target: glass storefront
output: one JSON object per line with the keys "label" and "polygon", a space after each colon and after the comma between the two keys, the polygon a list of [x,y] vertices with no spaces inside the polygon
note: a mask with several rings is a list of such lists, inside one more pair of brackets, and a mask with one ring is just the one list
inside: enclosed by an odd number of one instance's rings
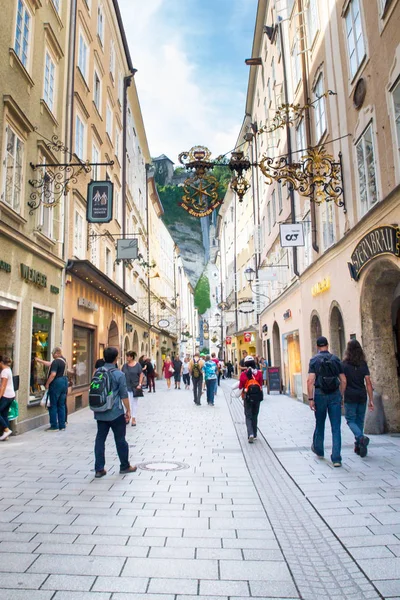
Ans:
{"label": "glass storefront", "polygon": [[51,339],[52,313],[39,309],[33,307],[32,332],[31,361],[30,378],[30,395],[36,398],[44,392],[44,386],[47,379],[48,367],[35,361],[35,357],[45,361],[51,361]]}
{"label": "glass storefront", "polygon": [[302,377],[300,352],[299,331],[297,330],[283,335],[283,348],[284,368],[286,392],[300,400],[303,398],[302,391]]}
{"label": "glass storefront", "polygon": [[73,366],[75,373],[75,386],[87,385],[90,383],[93,369],[94,359],[93,354],[94,330],[75,325],[73,327]]}

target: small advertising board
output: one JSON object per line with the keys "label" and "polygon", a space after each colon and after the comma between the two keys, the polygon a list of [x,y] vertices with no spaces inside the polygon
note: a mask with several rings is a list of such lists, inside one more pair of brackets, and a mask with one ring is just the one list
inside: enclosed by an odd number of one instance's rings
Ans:
{"label": "small advertising board", "polygon": [[87,221],[90,223],[109,223],[113,217],[113,183],[110,181],[93,181],[88,184],[87,203]]}
{"label": "small advertising board", "polygon": [[275,392],[281,393],[281,384],[280,367],[267,367],[267,375],[268,393]]}
{"label": "small advertising board", "polygon": [[281,247],[299,247],[305,245],[303,223],[295,223],[291,224],[280,224],[280,237]]}
{"label": "small advertising board", "polygon": [[123,238],[117,240],[117,260],[127,260],[131,259],[134,260],[138,258],[138,238]]}

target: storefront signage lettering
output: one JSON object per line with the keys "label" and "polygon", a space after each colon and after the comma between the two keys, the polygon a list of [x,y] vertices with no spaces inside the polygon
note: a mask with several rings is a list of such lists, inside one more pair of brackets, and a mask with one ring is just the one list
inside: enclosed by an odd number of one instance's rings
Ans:
{"label": "storefront signage lettering", "polygon": [[133,325],[132,325],[128,323],[126,323],[126,333],[132,333],[133,331]]}
{"label": "storefront signage lettering", "polygon": [[47,276],[44,274],[21,263],[20,268],[21,266],[21,276],[26,282],[30,282],[35,284],[39,287],[43,287],[43,288],[47,287]]}
{"label": "storefront signage lettering", "polygon": [[90,223],[107,223],[111,221],[113,213],[113,183],[109,181],[93,181],[88,184],[87,203],[87,221]]}
{"label": "storefront signage lettering", "polygon": [[0,260],[0,270],[2,270],[8,273],[12,272],[11,271],[11,265],[7,263],[2,260]]}
{"label": "storefront signage lettering", "polygon": [[283,315],[283,319],[286,320],[290,319],[292,316],[291,310],[289,308]]}
{"label": "storefront signage lettering", "polygon": [[311,289],[312,294],[314,297],[329,290],[331,286],[331,284],[330,277],[327,277],[322,280],[316,283]]}
{"label": "storefront signage lettering", "polygon": [[391,254],[398,257],[400,253],[399,245],[400,243],[400,228],[387,225],[375,228],[364,236],[357,245],[351,256],[351,263],[349,263],[349,267],[351,278],[357,281],[363,268],[373,259],[378,256],[386,254]]}
{"label": "storefront signage lettering", "polygon": [[50,292],[54,294],[59,294],[59,288],[53,285],[51,285],[50,288]]}
{"label": "storefront signage lettering", "polygon": [[98,304],[95,303],[85,298],[81,297],[79,298],[78,299],[78,306],[81,307],[86,308],[93,311],[98,311]]}

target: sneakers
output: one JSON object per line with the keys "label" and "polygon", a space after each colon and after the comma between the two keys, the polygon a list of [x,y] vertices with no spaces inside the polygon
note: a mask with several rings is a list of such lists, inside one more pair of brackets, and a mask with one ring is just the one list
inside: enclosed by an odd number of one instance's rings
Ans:
{"label": "sneakers", "polygon": [[315,454],[320,458],[323,458],[324,456],[323,454],[321,455],[317,453],[313,444],[311,446],[311,451]]}
{"label": "sneakers", "polygon": [[11,434],[12,436],[12,432],[10,429],[9,431],[5,431],[0,438],[0,441],[5,441]]}
{"label": "sneakers", "polygon": [[59,429],[57,428],[49,427],[44,430],[45,431],[59,431]]}
{"label": "sneakers", "polygon": [[254,436],[252,435],[250,435],[248,439],[248,442],[252,444],[253,442],[254,444]]}
{"label": "sneakers", "polygon": [[340,462],[333,462],[333,467],[339,468],[337,467],[342,467],[342,463]]}
{"label": "sneakers", "polygon": [[105,471],[107,470],[103,469],[99,471],[96,471],[95,476],[95,478],[101,478],[105,476],[107,472]]}
{"label": "sneakers", "polygon": [[359,440],[359,456],[363,458],[367,456],[368,449],[367,448],[368,445],[370,440],[368,437],[363,435]]}
{"label": "sneakers", "polygon": [[134,418],[132,418],[131,422],[131,426],[136,426],[136,419]]}
{"label": "sneakers", "polygon": [[126,469],[120,470],[120,474],[126,474],[133,473],[137,471],[137,466],[130,466]]}
{"label": "sneakers", "polygon": [[355,452],[358,456],[360,453],[360,447],[358,442],[355,442],[354,447],[354,454]]}

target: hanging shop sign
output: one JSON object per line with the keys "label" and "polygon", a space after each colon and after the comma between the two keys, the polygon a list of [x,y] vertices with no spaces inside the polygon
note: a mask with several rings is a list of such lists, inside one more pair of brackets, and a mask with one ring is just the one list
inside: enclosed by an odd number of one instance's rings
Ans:
{"label": "hanging shop sign", "polygon": [[292,319],[292,313],[290,309],[288,309],[283,315],[283,319],[286,320],[290,319],[291,317]]}
{"label": "hanging shop sign", "polygon": [[329,290],[331,286],[331,282],[330,277],[327,277],[313,285],[311,289],[312,296],[316,296],[325,292]]}
{"label": "hanging shop sign", "polygon": [[79,297],[78,300],[78,306],[81,307],[85,308],[92,311],[98,311],[98,304],[91,301],[83,297]]}
{"label": "hanging shop sign", "polygon": [[2,270],[8,273],[11,273],[11,265],[8,263],[2,260],[0,260],[0,270]]}
{"label": "hanging shop sign", "polygon": [[400,228],[388,225],[384,225],[376,228],[367,233],[359,242],[355,248],[351,256],[351,263],[348,263],[351,278],[357,281],[363,268],[374,258],[382,255],[389,254],[399,257],[400,253]]}
{"label": "hanging shop sign", "polygon": [[158,321],[158,325],[161,329],[165,329],[169,327],[170,323],[167,319],[162,319]]}
{"label": "hanging shop sign", "polygon": [[304,227],[303,223],[296,223],[290,224],[284,223],[286,224],[280,224],[280,239],[281,247],[300,247],[305,245],[304,236]]}
{"label": "hanging shop sign", "polygon": [[138,238],[132,239],[128,239],[117,239],[117,260],[127,260],[131,259],[134,260],[138,258]]}
{"label": "hanging shop sign", "polygon": [[254,312],[254,306],[255,302],[253,300],[249,299],[243,299],[238,302],[238,307],[239,305],[238,312],[239,312],[243,314],[249,314]]}
{"label": "hanging shop sign", "polygon": [[232,338],[231,336],[227,336],[226,339],[226,345],[231,345],[232,343]]}
{"label": "hanging shop sign", "polygon": [[252,336],[250,332],[245,332],[243,336],[245,344],[246,343],[250,343],[252,339]]}
{"label": "hanging shop sign", "polygon": [[132,324],[126,323],[125,329],[126,331],[126,333],[132,333],[133,331],[133,326]]}
{"label": "hanging shop sign", "polygon": [[33,269],[22,263],[20,264],[21,271],[21,277],[27,282],[33,283],[39,287],[43,288],[47,287],[47,276],[44,274],[34,269]]}
{"label": "hanging shop sign", "polygon": [[90,223],[109,223],[113,217],[113,183],[109,181],[93,181],[88,184],[87,201],[87,221]]}

